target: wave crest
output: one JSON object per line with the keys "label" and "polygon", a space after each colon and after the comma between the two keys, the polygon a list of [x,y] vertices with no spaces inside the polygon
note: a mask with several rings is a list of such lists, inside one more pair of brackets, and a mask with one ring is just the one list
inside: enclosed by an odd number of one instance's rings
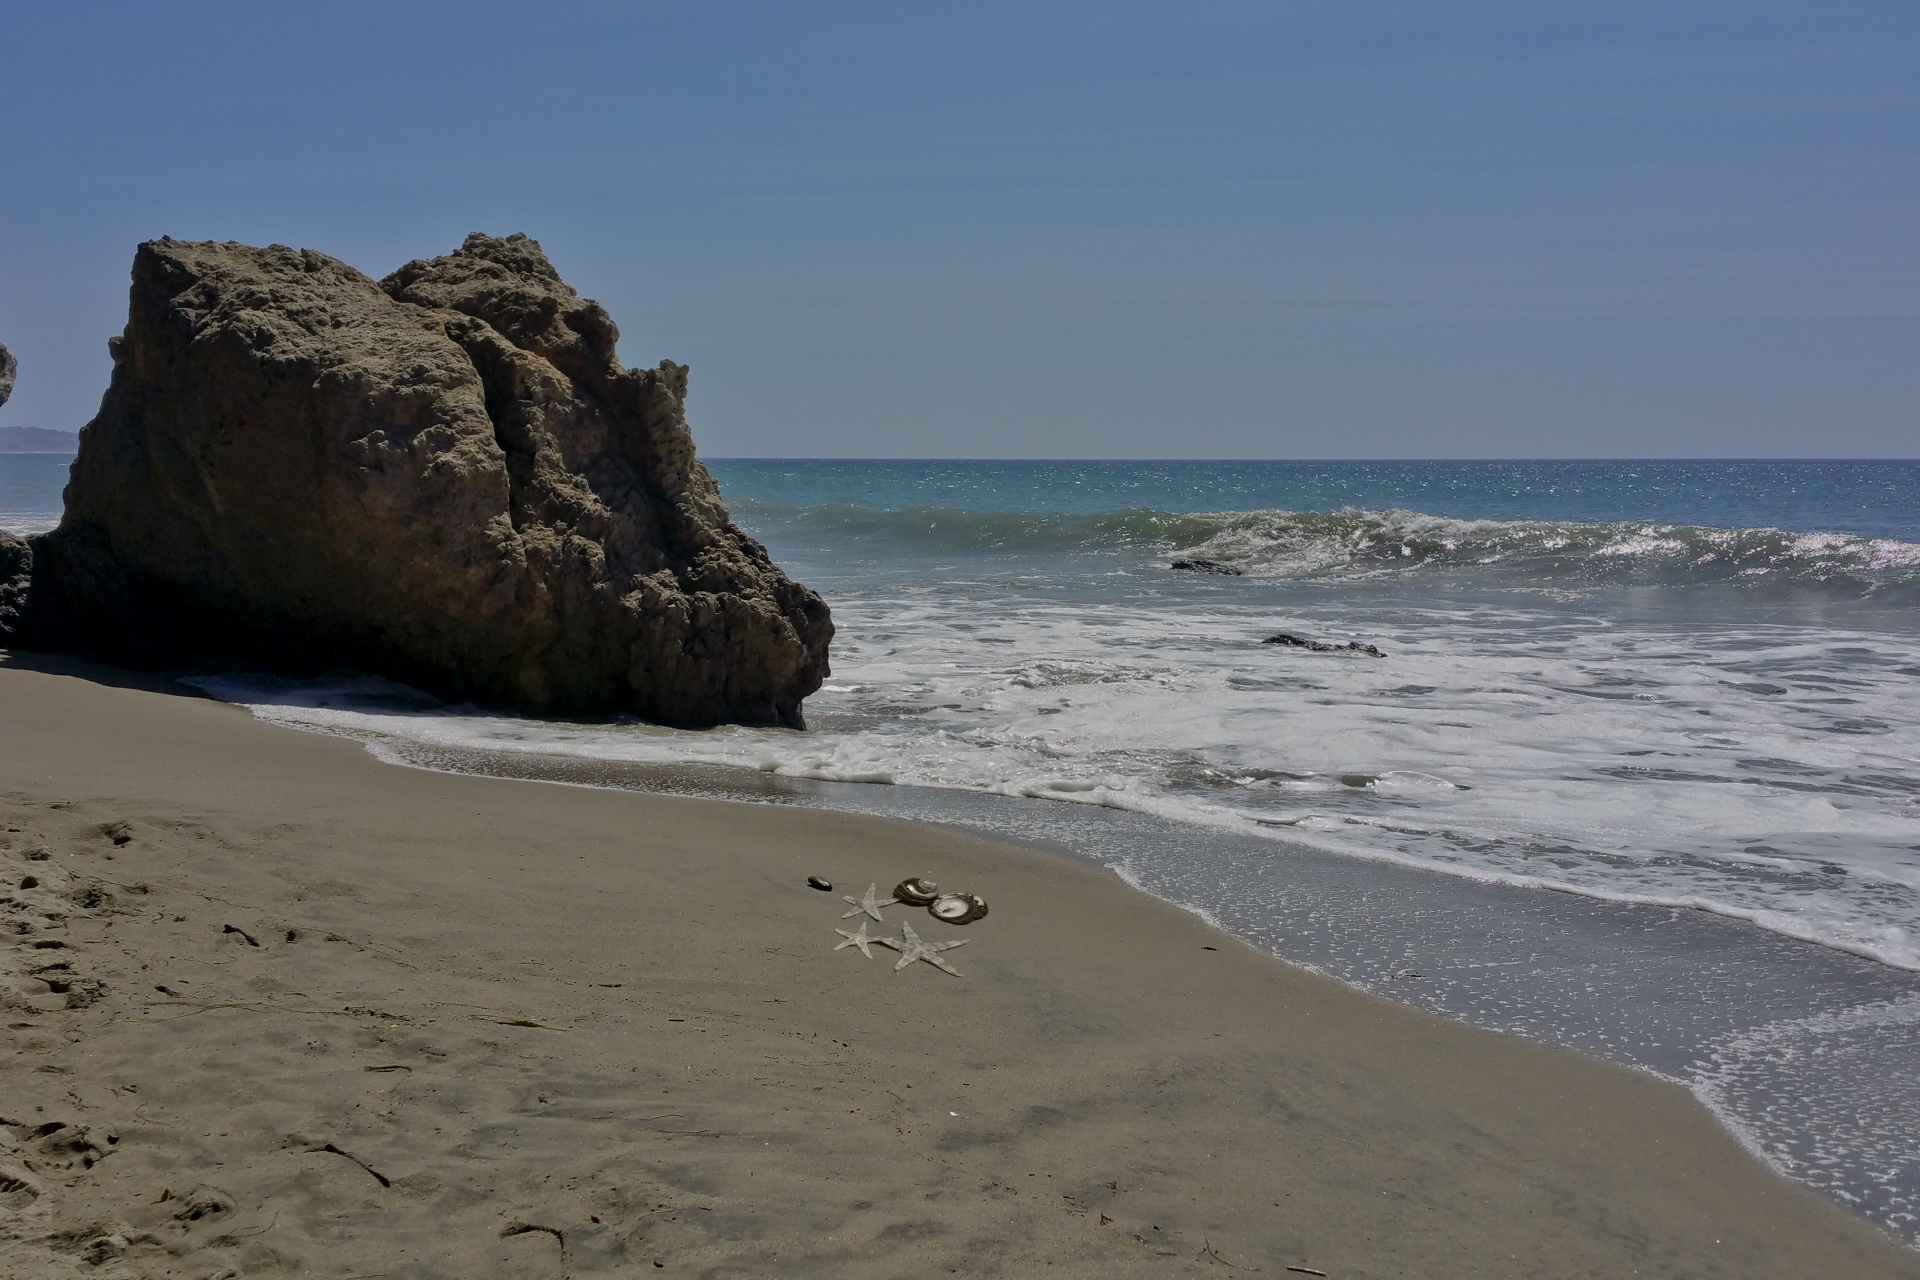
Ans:
{"label": "wave crest", "polygon": [[1672,583],[1753,580],[1872,588],[1920,584],[1920,544],[1839,533],[1649,523],[1460,519],[1407,510],[1173,512],[1144,508],[1095,513],[994,512],[930,507],[882,509],[846,504],[799,507],[746,500],[735,504],[736,514],[757,533],[835,548],[882,543],[888,552],[1113,555],[1141,560],[1179,556],[1217,561],[1257,577],[1288,579],[1395,576],[1468,571],[1544,581],[1648,581]]}
{"label": "wave crest", "polygon": [[1633,522],[1565,523],[1455,519],[1402,510],[1319,513],[1259,512],[1224,514],[1210,537],[1180,550],[1233,565],[1250,574],[1287,578],[1414,573],[1439,569],[1479,569],[1556,580],[1723,580],[1747,578],[1873,586],[1920,581],[1920,545],[1841,534],[1792,532],[1773,528],[1733,529]]}

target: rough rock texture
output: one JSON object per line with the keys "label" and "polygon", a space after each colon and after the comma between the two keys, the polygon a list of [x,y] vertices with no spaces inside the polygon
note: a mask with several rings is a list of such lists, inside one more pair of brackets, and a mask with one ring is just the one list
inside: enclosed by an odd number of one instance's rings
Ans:
{"label": "rough rock texture", "polygon": [[1205,559],[1178,559],[1171,562],[1170,569],[1225,576],[1243,576],[1244,572],[1241,568],[1222,562]]}
{"label": "rough rock texture", "polygon": [[11,644],[24,618],[31,579],[32,553],[27,541],[0,530],[0,648]]}
{"label": "rough rock texture", "polygon": [[617,330],[605,311],[564,284],[533,240],[472,235],[456,254],[410,263],[380,284],[316,251],[160,240],[139,247],[126,335],[112,343],[115,372],[98,416],[83,430],[60,528],[34,540],[28,644],[89,649],[122,661],[165,662],[210,648],[373,671],[450,696],[549,714],[627,710],[668,725],[801,724],[801,702],[825,677],[832,627],[825,603],[777,569],[761,546],[732,526],[711,475],[696,458],[684,414],[686,367],[624,370],[614,355]]}
{"label": "rough rock texture", "polygon": [[1264,639],[1261,643],[1323,653],[1349,653],[1380,657],[1386,656],[1374,644],[1351,641],[1341,644],[1313,640],[1288,633],[1279,633]]}
{"label": "rough rock texture", "polygon": [[4,345],[0,345],[0,405],[4,405],[10,396],[17,376],[17,362],[11,353]]}

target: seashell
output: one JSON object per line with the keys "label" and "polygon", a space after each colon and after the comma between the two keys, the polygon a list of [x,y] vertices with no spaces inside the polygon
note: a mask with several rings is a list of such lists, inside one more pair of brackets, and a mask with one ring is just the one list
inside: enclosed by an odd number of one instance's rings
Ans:
{"label": "seashell", "polygon": [[927,904],[929,912],[937,919],[949,924],[964,925],[988,915],[988,907],[984,900],[975,895],[966,893],[947,893],[940,895]]}
{"label": "seashell", "polygon": [[833,888],[832,881],[820,876],[809,876],[806,883],[814,889],[825,892],[831,892]]}
{"label": "seashell", "polygon": [[894,888],[893,895],[898,901],[913,906],[925,906],[933,902],[938,895],[937,885],[931,880],[921,877],[912,877],[904,880]]}

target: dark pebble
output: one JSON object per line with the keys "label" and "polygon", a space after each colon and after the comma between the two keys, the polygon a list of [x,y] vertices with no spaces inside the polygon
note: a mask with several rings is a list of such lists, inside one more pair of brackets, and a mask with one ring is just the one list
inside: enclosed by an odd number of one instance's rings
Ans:
{"label": "dark pebble", "polygon": [[832,882],[821,876],[808,876],[807,884],[814,889],[825,892],[831,892],[833,888]]}

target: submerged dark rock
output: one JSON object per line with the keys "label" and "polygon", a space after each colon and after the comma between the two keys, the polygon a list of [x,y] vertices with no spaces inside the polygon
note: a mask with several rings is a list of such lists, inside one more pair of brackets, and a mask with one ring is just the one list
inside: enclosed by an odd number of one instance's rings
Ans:
{"label": "submerged dark rock", "polygon": [[371,671],[451,697],[552,715],[631,711],[651,721],[693,727],[729,722],[801,726],[801,703],[826,677],[832,622],[821,598],[783,575],[761,546],[734,526],[687,430],[685,366],[626,370],[615,357],[617,330],[605,311],[564,283],[533,240],[472,235],[456,254],[410,263],[381,283],[313,250],[162,240],[141,245],[135,260],[128,329],[111,344],[115,371],[98,416],[83,430],[60,528],[32,540],[32,593],[15,640],[151,666],[213,651]]}
{"label": "submerged dark rock", "polygon": [[1289,633],[1280,633],[1264,639],[1261,643],[1328,653],[1352,653],[1378,657],[1385,656],[1375,645],[1350,642],[1344,644],[1335,644],[1303,638]]}
{"label": "submerged dark rock", "polygon": [[1180,559],[1172,562],[1170,569],[1226,576],[1244,576],[1244,571],[1238,567],[1222,562],[1206,559]]}

